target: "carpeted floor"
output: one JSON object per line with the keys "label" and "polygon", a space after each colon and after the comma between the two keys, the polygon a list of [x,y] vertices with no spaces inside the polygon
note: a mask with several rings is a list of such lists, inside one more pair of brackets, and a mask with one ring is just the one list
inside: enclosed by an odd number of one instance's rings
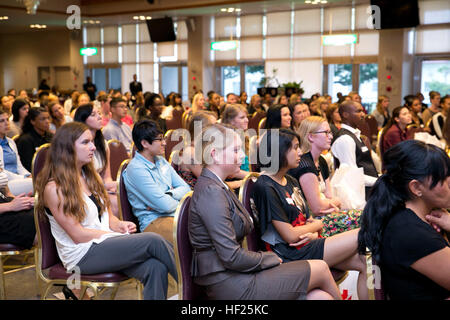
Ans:
{"label": "carpeted floor", "polygon": [[[36,271],[34,265],[34,260],[31,256],[26,263],[24,268],[20,269],[6,270],[7,265],[23,265],[23,258],[10,257],[4,264],[5,268],[5,278],[6,300],[37,300],[41,299],[36,279]],[[123,285],[119,288],[115,300],[137,300],[137,294],[136,285],[132,283]],[[169,275],[169,282],[168,295],[169,299],[178,299],[176,281]],[[106,300],[110,298],[111,288],[104,291],[99,298],[101,300]],[[57,299],[53,294],[61,291],[59,287],[54,287],[48,297],[50,299]]]}

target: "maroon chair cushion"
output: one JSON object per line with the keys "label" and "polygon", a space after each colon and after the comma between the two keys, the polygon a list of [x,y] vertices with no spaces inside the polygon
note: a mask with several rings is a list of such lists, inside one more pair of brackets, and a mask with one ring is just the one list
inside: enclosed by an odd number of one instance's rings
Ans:
{"label": "maroon chair cushion", "polygon": [[139,223],[137,217],[133,214],[132,209],[132,207],[128,199],[127,192],[124,181],[123,177],[123,173],[126,168],[128,164],[129,163],[124,163],[122,167],[122,169],[121,173],[119,177],[119,190],[120,204],[122,213],[122,217],[124,221],[128,221],[132,222],[137,226],[137,230],[136,233],[139,233]]}
{"label": "maroon chair cushion", "polygon": [[108,141],[108,145],[110,152],[110,164],[111,176],[114,181],[116,181],[118,171],[123,161],[129,158],[129,156],[125,147],[123,143],[118,141],[110,141],[112,140]]}
{"label": "maroon chair cushion", "polygon": [[182,295],[184,300],[189,300],[200,299],[203,297],[201,287],[197,285],[193,282],[191,274],[192,252],[193,250],[190,241],[188,231],[188,222],[189,218],[191,197],[187,197],[180,208],[177,227],[177,251],[180,261],[181,273],[181,277],[183,285],[183,290]]}
{"label": "maroon chair cushion", "polygon": [[61,262],[57,253],[57,249],[55,243],[54,237],[51,233],[51,229],[49,221],[47,217],[43,218],[39,218],[38,222],[39,226],[39,230],[41,241],[42,259],[41,268],[44,270]]}
{"label": "maroon chair cushion", "polygon": [[0,243],[0,251],[20,251],[25,250],[25,248],[12,244],[8,243]]}
{"label": "maroon chair cushion", "polygon": [[173,129],[171,130],[182,128],[182,120],[183,112],[185,111],[175,109],[174,111],[173,109],[172,118],[170,119],[166,119],[166,126],[167,130]]}
{"label": "maroon chair cushion", "polygon": [[[129,279],[127,276],[119,272],[110,272],[108,273],[104,273],[88,275],[83,274],[79,276],[81,281],[105,282],[119,282],[124,281]],[[73,273],[68,273],[62,264],[58,263],[49,269],[48,275],[50,279],[68,279]]]}
{"label": "maroon chair cushion", "polygon": [[36,181],[36,179],[38,175],[42,169],[45,163],[46,157],[49,150],[49,146],[42,146],[35,154],[33,160],[32,175],[33,181]]}

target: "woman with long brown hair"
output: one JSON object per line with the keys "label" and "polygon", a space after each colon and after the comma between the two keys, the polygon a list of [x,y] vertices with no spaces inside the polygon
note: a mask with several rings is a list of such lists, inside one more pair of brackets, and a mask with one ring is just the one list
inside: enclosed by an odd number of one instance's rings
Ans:
{"label": "woman with long brown hair", "polygon": [[53,140],[44,165],[37,179],[36,188],[38,199],[36,206],[41,219],[49,219],[53,236],[54,236],[59,257],[67,271],[77,266],[82,274],[91,274],[120,271],[141,281],[144,286],[144,299],[166,299],[168,283],[168,271],[177,280],[172,245],[155,233],[128,234],[136,232],[136,224],[126,221],[121,221],[111,213],[109,199],[100,176],[94,168],[92,160],[95,150],[92,133],[84,123],[72,122],[60,127]]}

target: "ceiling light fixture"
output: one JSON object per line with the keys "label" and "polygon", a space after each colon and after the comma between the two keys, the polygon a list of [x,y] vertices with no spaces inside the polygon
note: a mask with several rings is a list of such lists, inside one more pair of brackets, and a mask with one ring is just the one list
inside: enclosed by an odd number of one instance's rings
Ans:
{"label": "ceiling light fixture", "polygon": [[37,8],[39,6],[40,2],[40,0],[17,0],[17,2],[24,3],[27,13],[28,14],[36,14]]}

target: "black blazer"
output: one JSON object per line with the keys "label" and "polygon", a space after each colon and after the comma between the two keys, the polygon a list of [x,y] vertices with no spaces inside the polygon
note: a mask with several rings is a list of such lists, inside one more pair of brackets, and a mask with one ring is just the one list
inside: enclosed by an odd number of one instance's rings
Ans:
{"label": "black blazer", "polygon": [[194,250],[191,269],[191,273],[196,283],[200,285],[211,285],[232,276],[234,272],[248,273],[260,271],[280,264],[279,258],[272,252],[252,252],[240,247],[244,237],[254,228],[253,223],[249,214],[237,198],[235,194],[227,188],[217,176],[208,169],[204,168],[195,186],[191,203],[188,226],[190,240]]}

